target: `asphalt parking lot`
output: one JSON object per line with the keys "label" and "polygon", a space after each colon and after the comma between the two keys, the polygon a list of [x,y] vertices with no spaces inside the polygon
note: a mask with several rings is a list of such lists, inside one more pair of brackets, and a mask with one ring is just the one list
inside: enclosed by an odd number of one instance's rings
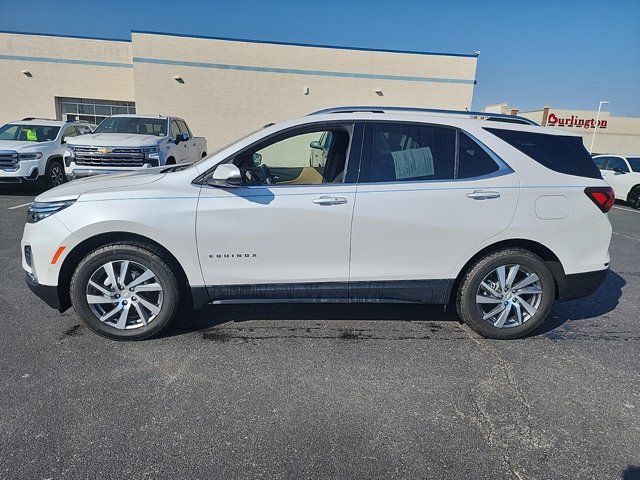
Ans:
{"label": "asphalt parking lot", "polygon": [[210,307],[177,324],[161,338],[137,343],[114,343],[89,332],[71,310],[61,315],[37,299],[25,286],[18,249],[27,206],[36,192],[0,189],[0,478],[452,478],[640,478],[640,214],[618,205],[609,213],[615,232],[611,246],[612,268],[604,286],[588,299],[556,305],[549,321],[533,337],[512,341],[483,340],[433,307],[398,305],[266,305]]}

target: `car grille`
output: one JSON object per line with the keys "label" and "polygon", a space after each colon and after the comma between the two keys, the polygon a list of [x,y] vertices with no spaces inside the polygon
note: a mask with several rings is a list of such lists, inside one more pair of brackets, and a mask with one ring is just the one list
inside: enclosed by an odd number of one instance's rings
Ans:
{"label": "car grille", "polygon": [[18,154],[14,151],[6,150],[0,150],[0,169],[12,171],[13,170],[17,170],[19,166]]}
{"label": "car grille", "polygon": [[107,153],[103,147],[74,147],[75,157],[75,161],[76,165],[91,166],[120,167],[141,167],[146,163],[150,163],[145,161],[144,155],[139,148],[106,148]]}

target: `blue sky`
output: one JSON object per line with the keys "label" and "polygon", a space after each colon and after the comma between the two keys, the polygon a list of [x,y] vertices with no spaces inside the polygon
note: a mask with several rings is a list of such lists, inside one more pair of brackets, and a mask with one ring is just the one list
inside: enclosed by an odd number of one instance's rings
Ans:
{"label": "blue sky", "polygon": [[640,0],[530,1],[417,1],[389,0],[255,1],[157,1],[132,0],[59,2],[32,0],[22,2],[0,0],[0,30],[64,34],[129,39],[131,29],[264,40],[374,48],[463,53],[480,52],[473,108],[505,101],[524,110],[539,108],[546,104],[559,108],[596,109],[600,99],[610,100],[609,110],[616,115],[640,116]]}

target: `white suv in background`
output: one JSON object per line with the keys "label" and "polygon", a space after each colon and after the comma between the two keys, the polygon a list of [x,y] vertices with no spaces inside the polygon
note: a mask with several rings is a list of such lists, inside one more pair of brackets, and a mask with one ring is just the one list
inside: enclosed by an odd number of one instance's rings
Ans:
{"label": "white suv in background", "polygon": [[616,199],[627,202],[630,206],[636,209],[640,209],[640,156],[599,155],[592,157],[600,170],[604,179],[610,184],[614,191]]}
{"label": "white suv in background", "polygon": [[81,122],[70,122],[32,118],[27,118],[20,121],[14,121],[0,127],[0,183],[10,183],[17,184],[40,179],[44,181],[48,187],[57,186],[65,181],[63,157],[67,140],[80,135],[91,133],[92,129],[89,124]]}
{"label": "white suv in background", "polygon": [[607,274],[612,229],[606,214],[614,202],[613,191],[603,180],[578,135],[554,132],[517,117],[468,112],[449,112],[383,107],[345,107],[324,111],[268,127],[190,166],[161,167],[137,173],[75,181],[40,195],[30,207],[22,241],[23,263],[29,287],[50,305],[62,311],[72,306],[94,332],[116,339],[139,339],[155,335],[175,317],[183,300],[198,308],[210,303],[241,302],[412,302],[456,305],[460,318],[484,337],[515,338],[528,334],[545,320],[554,301],[583,297],[595,291]]}

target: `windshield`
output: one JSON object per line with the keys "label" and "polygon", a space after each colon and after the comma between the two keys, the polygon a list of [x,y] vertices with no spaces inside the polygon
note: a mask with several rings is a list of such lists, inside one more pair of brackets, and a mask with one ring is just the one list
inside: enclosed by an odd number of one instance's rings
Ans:
{"label": "windshield", "polygon": [[97,127],[94,133],[124,133],[146,135],[152,135],[162,137],[167,135],[167,119],[157,118],[123,117],[108,117]]}
{"label": "windshield", "polygon": [[42,142],[55,140],[61,127],[38,125],[30,125],[8,124],[0,128],[0,140],[37,142]]}
{"label": "windshield", "polygon": [[627,159],[631,167],[634,172],[640,172],[640,157],[627,157]]}

